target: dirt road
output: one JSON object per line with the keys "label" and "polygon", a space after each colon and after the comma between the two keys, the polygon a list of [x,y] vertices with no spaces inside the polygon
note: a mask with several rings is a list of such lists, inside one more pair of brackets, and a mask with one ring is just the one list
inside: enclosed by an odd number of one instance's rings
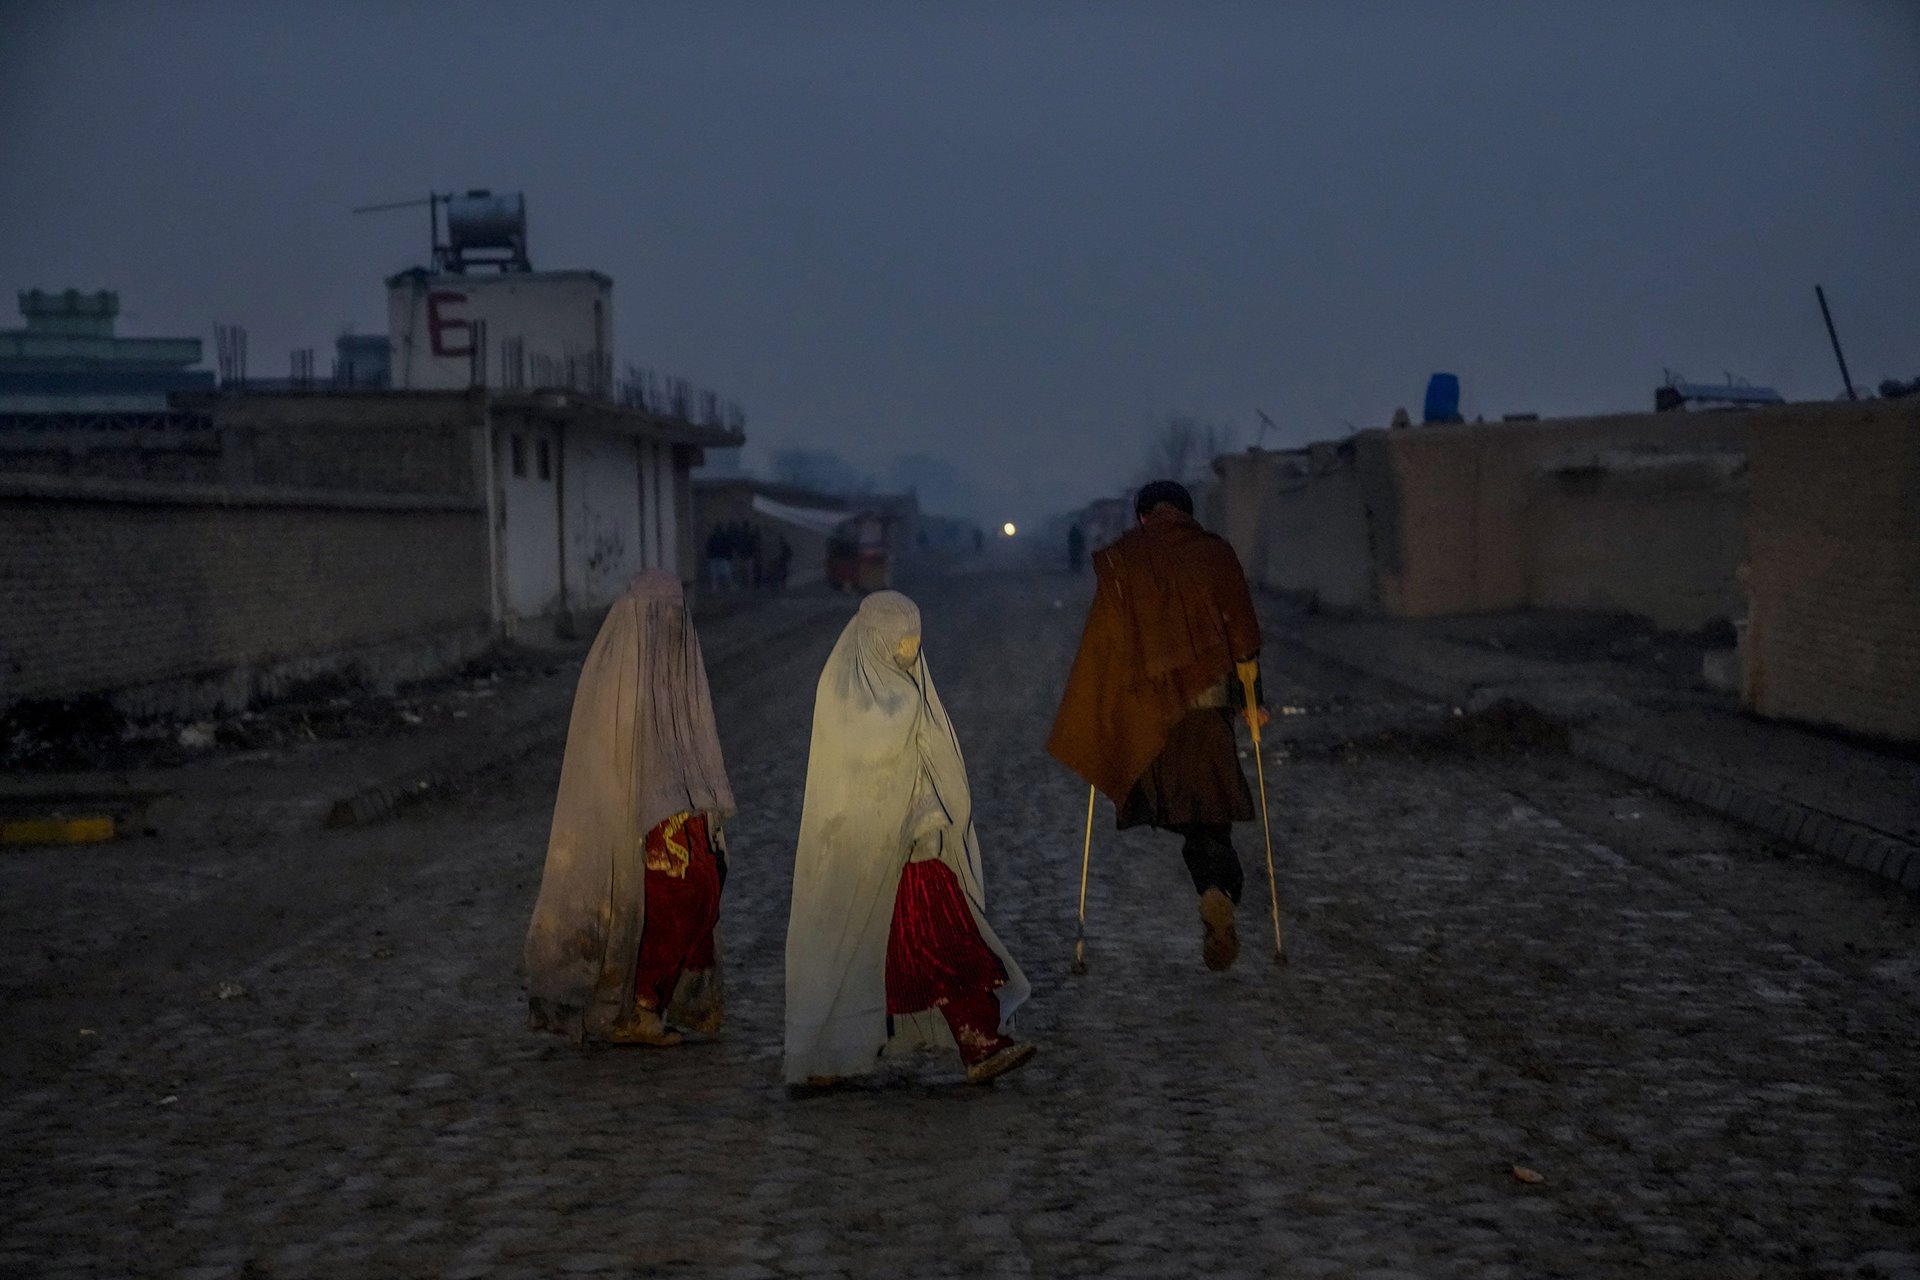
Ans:
{"label": "dirt road", "polygon": [[1269,964],[1258,825],[1238,829],[1249,878],[1242,963],[1222,976],[1201,968],[1193,897],[1172,836],[1114,832],[1103,801],[1090,904],[1091,974],[1067,976],[1085,791],[1041,750],[1079,625],[1086,587],[1064,578],[971,577],[923,590],[927,654],[969,759],[995,923],[1037,985],[1020,1029],[1043,1047],[1032,1067],[992,1088],[967,1089],[947,1062],[884,1085],[798,1101],[779,1084],[781,952],[814,680],[838,626],[833,619],[715,661],[712,684],[740,812],[725,914],[733,1018],[720,1039],[671,1051],[578,1049],[524,1030],[519,946],[539,876],[557,753],[374,828],[265,835],[243,823],[201,840],[10,854],[0,866],[9,1076],[0,1105],[0,1274],[28,1276],[558,1276],[1920,1276],[1920,1111],[1915,909],[1899,890],[1763,847],[1759,838],[1653,798],[1548,749],[1515,753],[1424,737],[1434,711],[1301,654],[1268,653],[1270,700],[1289,706],[1267,764],[1293,965]]}

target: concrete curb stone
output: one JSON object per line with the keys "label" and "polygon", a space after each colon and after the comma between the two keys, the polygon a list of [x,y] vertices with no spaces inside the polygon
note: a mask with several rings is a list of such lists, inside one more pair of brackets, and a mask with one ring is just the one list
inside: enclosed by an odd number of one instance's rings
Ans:
{"label": "concrete curb stone", "polygon": [[564,739],[566,724],[564,719],[557,723],[540,725],[531,732],[512,735],[493,748],[470,753],[461,758],[444,760],[427,768],[409,772],[405,780],[392,780],[365,788],[338,799],[330,806],[325,824],[329,829],[368,825],[389,818],[410,805],[447,790],[471,778]]}
{"label": "concrete curb stone", "polygon": [[1573,754],[1708,808],[1782,839],[1911,888],[1920,888],[1920,847],[1776,794],[1758,790],[1736,780],[1704,772],[1686,764],[1637,748],[1591,729],[1573,729],[1569,735]]}

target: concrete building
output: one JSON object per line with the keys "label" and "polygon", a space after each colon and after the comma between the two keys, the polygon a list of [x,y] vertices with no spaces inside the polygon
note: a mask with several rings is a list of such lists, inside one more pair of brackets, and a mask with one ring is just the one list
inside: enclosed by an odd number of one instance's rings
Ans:
{"label": "concrete building", "polygon": [[235,709],[317,675],[346,672],[375,685],[432,674],[498,640],[585,633],[640,569],[663,567],[693,585],[701,576],[689,476],[707,448],[738,449],[744,438],[739,411],[676,380],[613,385],[611,280],[596,271],[533,272],[525,256],[524,205],[473,191],[448,203],[449,243],[435,245],[434,265],[388,279],[390,334],[342,337],[331,377],[315,376],[311,351],[295,351],[290,379],[248,380],[242,330],[220,333],[223,384],[185,369],[201,357],[199,339],[115,339],[113,294],[23,295],[29,329],[0,336],[0,396],[9,368],[41,389],[104,391],[118,374],[127,397],[94,396],[87,414],[0,409],[0,702],[104,696],[136,718]]}
{"label": "concrete building", "polygon": [[695,534],[691,473],[705,447],[738,445],[739,435],[711,426],[671,419],[568,392],[485,395],[490,526],[494,532],[494,614],[509,636],[552,619],[564,629],[579,629],[615,599],[631,577],[642,568],[667,568],[691,587],[700,581],[700,544]]}
{"label": "concrete building", "polygon": [[459,433],[473,473],[467,489],[486,509],[488,615],[499,634],[510,639],[574,633],[590,625],[642,568],[667,568],[692,585],[700,575],[692,528],[691,470],[704,447],[738,444],[738,436],[716,428],[664,418],[565,390],[528,393],[417,390],[333,391],[224,395],[182,404],[206,416],[233,448],[255,447],[272,436],[271,452],[318,458],[355,452],[365,432],[401,433],[430,422]]}
{"label": "concrete building", "polygon": [[700,579],[689,474],[707,448],[739,448],[739,431],[614,401],[612,280],[596,271],[533,271],[519,258],[510,270],[414,269],[388,278],[388,381],[394,391],[416,393],[485,391],[487,497],[494,534],[494,615],[508,635],[552,619],[564,627],[606,606],[634,572],[644,567],[669,567],[691,585]]}
{"label": "concrete building", "polygon": [[347,333],[339,336],[336,341],[333,381],[336,386],[369,389],[385,388],[391,385],[391,352],[388,338],[381,334],[361,334]]}
{"label": "concrete building", "polygon": [[518,271],[487,274],[429,271],[418,267],[387,279],[392,386],[417,390],[463,389],[475,385],[509,390],[560,387],[612,397],[612,280],[596,271]]}
{"label": "concrete building", "polygon": [[112,291],[85,292],[69,289],[62,292],[27,290],[17,297],[24,328],[0,331],[0,414],[165,413],[170,393],[211,389],[214,373],[194,368],[202,360],[202,341],[196,337],[129,338],[115,334],[120,298]]}
{"label": "concrete building", "polygon": [[388,278],[388,378],[393,394],[473,396],[483,408],[476,420],[492,534],[492,613],[506,635],[516,635],[554,623],[567,630],[610,603],[634,572],[646,567],[670,568],[691,585],[700,580],[689,474],[707,447],[739,447],[740,432],[615,402],[611,373],[612,281],[600,272],[505,270],[493,273],[416,269]]}
{"label": "concrete building", "polygon": [[475,391],[349,391],[320,388],[305,392],[226,391],[178,397],[163,429],[53,428],[0,434],[0,711],[15,701],[104,696],[133,718],[232,711],[318,676],[345,673],[374,686],[430,675],[469,658],[497,639],[584,633],[639,568],[664,567],[695,581],[689,470],[705,444],[736,445],[738,436],[567,393],[516,394]]}

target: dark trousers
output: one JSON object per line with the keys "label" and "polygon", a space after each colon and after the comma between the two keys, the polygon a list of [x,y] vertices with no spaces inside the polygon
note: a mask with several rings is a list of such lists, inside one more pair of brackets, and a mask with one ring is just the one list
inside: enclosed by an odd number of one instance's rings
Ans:
{"label": "dark trousers", "polygon": [[1184,837],[1183,856],[1198,894],[1210,888],[1219,888],[1236,904],[1240,903],[1243,887],[1243,869],[1231,839],[1231,825],[1224,823],[1192,823],[1171,827]]}

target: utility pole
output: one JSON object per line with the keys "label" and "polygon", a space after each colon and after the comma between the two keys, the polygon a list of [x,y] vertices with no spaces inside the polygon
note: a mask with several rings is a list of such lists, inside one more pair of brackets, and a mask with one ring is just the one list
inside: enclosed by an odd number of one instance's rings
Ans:
{"label": "utility pole", "polygon": [[1857,401],[1858,397],[1851,380],[1850,376],[1825,297],[1823,287],[1816,284],[1816,294],[1830,339],[1849,399]]}

